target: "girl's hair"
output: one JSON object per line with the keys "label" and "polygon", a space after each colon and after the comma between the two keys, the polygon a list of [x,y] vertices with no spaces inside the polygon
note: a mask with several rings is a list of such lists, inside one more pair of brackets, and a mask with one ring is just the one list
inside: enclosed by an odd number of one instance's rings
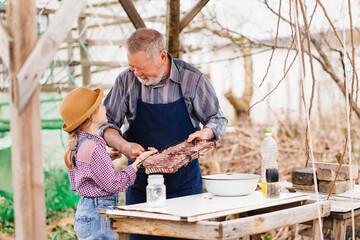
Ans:
{"label": "girl's hair", "polygon": [[[67,168],[71,170],[72,168],[72,151],[76,149],[77,148],[73,149],[72,147],[68,147],[67,151],[66,151],[64,159],[66,164]],[[69,142],[72,141],[76,141],[77,143],[77,134],[80,129],[80,126],[70,133],[69,134]]]}
{"label": "girl's hair", "polygon": [[126,44],[127,49],[128,53],[133,54],[134,54],[140,51],[145,51],[146,53],[146,58],[149,60],[155,60],[159,55],[162,50],[165,50],[165,39],[163,35],[159,32],[153,29],[151,29],[143,28],[136,31],[127,39]]}
{"label": "girl's hair", "polygon": [[[94,112],[90,115],[88,119],[87,119],[82,123],[81,123],[79,127],[76,128],[76,129],[69,133],[69,138],[68,142],[69,142],[67,151],[66,152],[64,158],[65,163],[68,169],[72,170],[72,152],[76,150],[77,142],[78,141],[77,136],[78,132],[80,131],[82,127],[89,119],[91,120],[94,114],[95,114],[98,112],[100,105],[99,105]],[[75,140],[76,144],[70,144],[74,142]]]}

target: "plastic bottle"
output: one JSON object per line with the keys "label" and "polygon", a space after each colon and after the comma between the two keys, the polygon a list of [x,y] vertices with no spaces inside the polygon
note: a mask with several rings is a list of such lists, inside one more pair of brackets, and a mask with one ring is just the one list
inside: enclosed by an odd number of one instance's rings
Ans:
{"label": "plastic bottle", "polygon": [[276,142],[272,136],[272,131],[270,130],[266,130],[265,133],[265,137],[261,144],[261,149],[262,163],[261,168],[262,188],[262,193],[265,198],[266,196],[266,169],[278,169],[278,165],[276,159],[278,151]]}
{"label": "plastic bottle", "polygon": [[278,184],[279,177],[278,173],[278,169],[274,168],[269,168],[267,169],[266,170],[266,198],[276,198],[280,196],[280,190]]}
{"label": "plastic bottle", "polygon": [[146,188],[146,195],[147,203],[148,207],[163,207],[165,206],[166,196],[166,188],[164,184],[164,180],[163,175],[157,174],[153,174],[155,175],[149,175],[148,180],[148,184]]}

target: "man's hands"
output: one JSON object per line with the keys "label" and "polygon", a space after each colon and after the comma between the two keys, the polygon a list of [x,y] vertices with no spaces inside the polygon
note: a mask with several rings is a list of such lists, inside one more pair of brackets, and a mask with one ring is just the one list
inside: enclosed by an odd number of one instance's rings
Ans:
{"label": "man's hands", "polygon": [[122,155],[119,151],[114,148],[110,147],[112,148],[106,147],[106,149],[110,156],[112,160],[114,160],[121,157]]}
{"label": "man's hands", "polygon": [[139,144],[125,141],[121,146],[119,150],[120,152],[126,156],[129,160],[133,161],[144,152],[145,149]]}
{"label": "man's hands", "polygon": [[192,142],[194,140],[209,140],[214,138],[215,136],[213,132],[210,128],[205,128],[203,129],[195,132],[189,135],[188,139],[185,141],[190,142]]}
{"label": "man's hands", "polygon": [[123,138],[122,137],[117,130],[110,128],[109,128],[105,130],[104,134],[104,138],[108,145],[113,147],[113,148],[126,156],[129,160],[134,161],[143,151],[144,153],[144,148],[140,145],[136,143],[132,143],[127,141]]}

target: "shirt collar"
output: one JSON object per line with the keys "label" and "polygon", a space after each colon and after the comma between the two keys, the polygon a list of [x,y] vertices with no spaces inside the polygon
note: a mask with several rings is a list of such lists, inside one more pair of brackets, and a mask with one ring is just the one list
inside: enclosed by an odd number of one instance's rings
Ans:
{"label": "shirt collar", "polygon": [[78,135],[78,140],[82,139],[81,138],[89,136],[97,142],[98,142],[102,145],[106,146],[106,144],[105,140],[101,137],[97,135],[92,134],[88,132],[83,131],[79,131],[77,137]]}
{"label": "shirt collar", "polygon": [[171,62],[171,67],[170,71],[169,78],[170,79],[175,82],[180,84],[179,70],[178,69],[173,59],[170,55],[169,53],[168,56]]}

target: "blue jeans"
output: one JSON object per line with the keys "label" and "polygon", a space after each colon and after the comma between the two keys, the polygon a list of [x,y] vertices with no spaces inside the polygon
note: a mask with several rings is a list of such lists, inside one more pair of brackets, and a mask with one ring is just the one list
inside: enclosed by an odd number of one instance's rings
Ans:
{"label": "blue jeans", "polygon": [[106,240],[111,239],[116,239],[116,233],[110,229],[110,219],[102,218],[97,211],[100,208],[104,209],[108,209],[112,206],[116,206],[118,201],[118,194],[113,194],[113,195],[102,197],[87,197],[81,196],[81,197],[78,203],[77,208],[75,215],[74,225],[74,229],[78,239],[95,240],[102,239]]}

